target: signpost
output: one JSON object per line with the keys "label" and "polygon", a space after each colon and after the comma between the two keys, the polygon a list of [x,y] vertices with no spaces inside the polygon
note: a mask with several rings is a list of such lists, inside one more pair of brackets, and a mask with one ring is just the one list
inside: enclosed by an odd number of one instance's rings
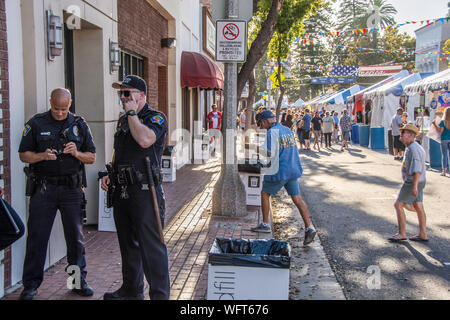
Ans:
{"label": "signpost", "polygon": [[[269,78],[271,80],[273,84],[273,88],[280,88],[280,85],[278,77],[278,67],[272,74]],[[283,82],[285,78],[285,77],[282,72],[280,75],[280,79],[282,83]]]}
{"label": "signpost", "polygon": [[225,62],[245,62],[247,49],[247,23],[243,20],[218,20],[216,23],[216,61]]}
{"label": "signpost", "polygon": [[[224,107],[222,126],[222,162],[220,175],[215,185],[212,200],[212,214],[222,216],[230,216],[234,217],[246,215],[246,193],[245,188],[239,176],[236,151],[236,118],[238,101],[237,94],[237,63],[245,61],[246,57],[247,31],[247,22],[248,18],[240,16],[245,12],[240,12],[243,3],[248,4],[254,1],[224,0],[213,0],[213,17],[216,21],[216,60],[225,62]],[[223,14],[219,14],[223,8]]]}

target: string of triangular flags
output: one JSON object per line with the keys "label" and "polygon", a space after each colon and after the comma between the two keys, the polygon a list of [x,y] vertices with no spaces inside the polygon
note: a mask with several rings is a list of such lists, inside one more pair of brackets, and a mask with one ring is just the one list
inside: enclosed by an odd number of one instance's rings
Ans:
{"label": "string of triangular flags", "polygon": [[[339,49],[352,50],[364,51],[367,53],[400,53],[412,55],[416,54],[417,55],[449,55],[450,53],[450,52],[444,52],[440,51],[430,52],[418,51],[402,48],[404,49],[382,49],[366,48],[353,46],[339,45],[334,46]],[[315,43],[312,41],[307,40],[303,40],[303,44],[308,44],[320,46],[320,42]]]}
{"label": "string of triangular flags", "polygon": [[302,39],[306,38],[310,35],[316,35],[330,37],[338,37],[342,35],[347,33],[351,33],[357,35],[362,35],[370,33],[374,33],[376,31],[387,30],[406,25],[411,24],[419,24],[423,25],[425,24],[428,26],[432,24],[441,22],[442,24],[449,23],[450,17],[442,17],[442,18],[422,20],[420,21],[409,21],[402,23],[391,25],[371,28],[353,29],[343,30],[339,31],[321,32],[312,32],[304,33],[300,34],[296,40],[302,38]]}

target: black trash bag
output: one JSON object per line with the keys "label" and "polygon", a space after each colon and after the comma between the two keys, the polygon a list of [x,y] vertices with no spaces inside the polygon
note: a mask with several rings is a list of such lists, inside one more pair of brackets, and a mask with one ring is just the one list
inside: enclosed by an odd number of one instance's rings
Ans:
{"label": "black trash bag", "polygon": [[238,172],[243,172],[250,173],[261,174],[262,169],[264,166],[262,162],[258,159],[259,160],[249,159],[245,159],[245,163],[243,164],[238,164]]}
{"label": "black trash bag", "polygon": [[290,268],[290,245],[285,241],[281,241],[273,239],[267,240],[252,240],[242,239],[220,238],[216,238],[209,253],[209,262],[213,265],[224,265],[233,266],[256,267],[279,268]]}
{"label": "black trash bag", "polygon": [[25,227],[20,217],[10,205],[4,199],[0,198],[0,251],[6,248],[19,239],[24,235],[25,231]]}
{"label": "black trash bag", "polygon": [[176,152],[176,146],[172,145],[167,145],[164,147],[163,154],[165,156],[172,156],[172,154]]}

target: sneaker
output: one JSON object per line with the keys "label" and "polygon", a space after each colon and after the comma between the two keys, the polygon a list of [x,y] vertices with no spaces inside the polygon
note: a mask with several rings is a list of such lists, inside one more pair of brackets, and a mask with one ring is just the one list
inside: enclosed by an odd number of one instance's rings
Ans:
{"label": "sneaker", "polygon": [[305,230],[305,236],[304,240],[303,245],[307,245],[313,241],[315,236],[317,232],[313,229],[309,228]]}
{"label": "sneaker", "polygon": [[92,296],[94,293],[93,289],[90,287],[86,281],[87,280],[82,279],[81,282],[81,287],[82,288],[78,289],[75,288],[71,291],[81,296],[85,297]]}
{"label": "sneaker", "polygon": [[255,232],[270,233],[271,231],[271,227],[269,225],[265,225],[262,223],[261,223],[257,226],[250,229],[252,230],[250,231]]}

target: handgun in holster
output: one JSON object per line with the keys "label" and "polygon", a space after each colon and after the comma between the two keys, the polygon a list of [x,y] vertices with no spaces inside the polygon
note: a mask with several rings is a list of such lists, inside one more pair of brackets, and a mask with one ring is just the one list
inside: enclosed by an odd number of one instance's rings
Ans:
{"label": "handgun in holster", "polygon": [[37,180],[36,173],[35,175],[34,169],[32,165],[24,167],[24,172],[27,178],[26,185],[26,196],[30,196],[30,197],[34,194],[36,190],[38,185]]}
{"label": "handgun in holster", "polygon": [[114,201],[114,195],[116,186],[115,183],[114,171],[111,163],[108,163],[107,165],[106,163],[107,175],[109,177],[110,183],[108,186],[107,197],[107,208],[109,208],[113,207]]}

